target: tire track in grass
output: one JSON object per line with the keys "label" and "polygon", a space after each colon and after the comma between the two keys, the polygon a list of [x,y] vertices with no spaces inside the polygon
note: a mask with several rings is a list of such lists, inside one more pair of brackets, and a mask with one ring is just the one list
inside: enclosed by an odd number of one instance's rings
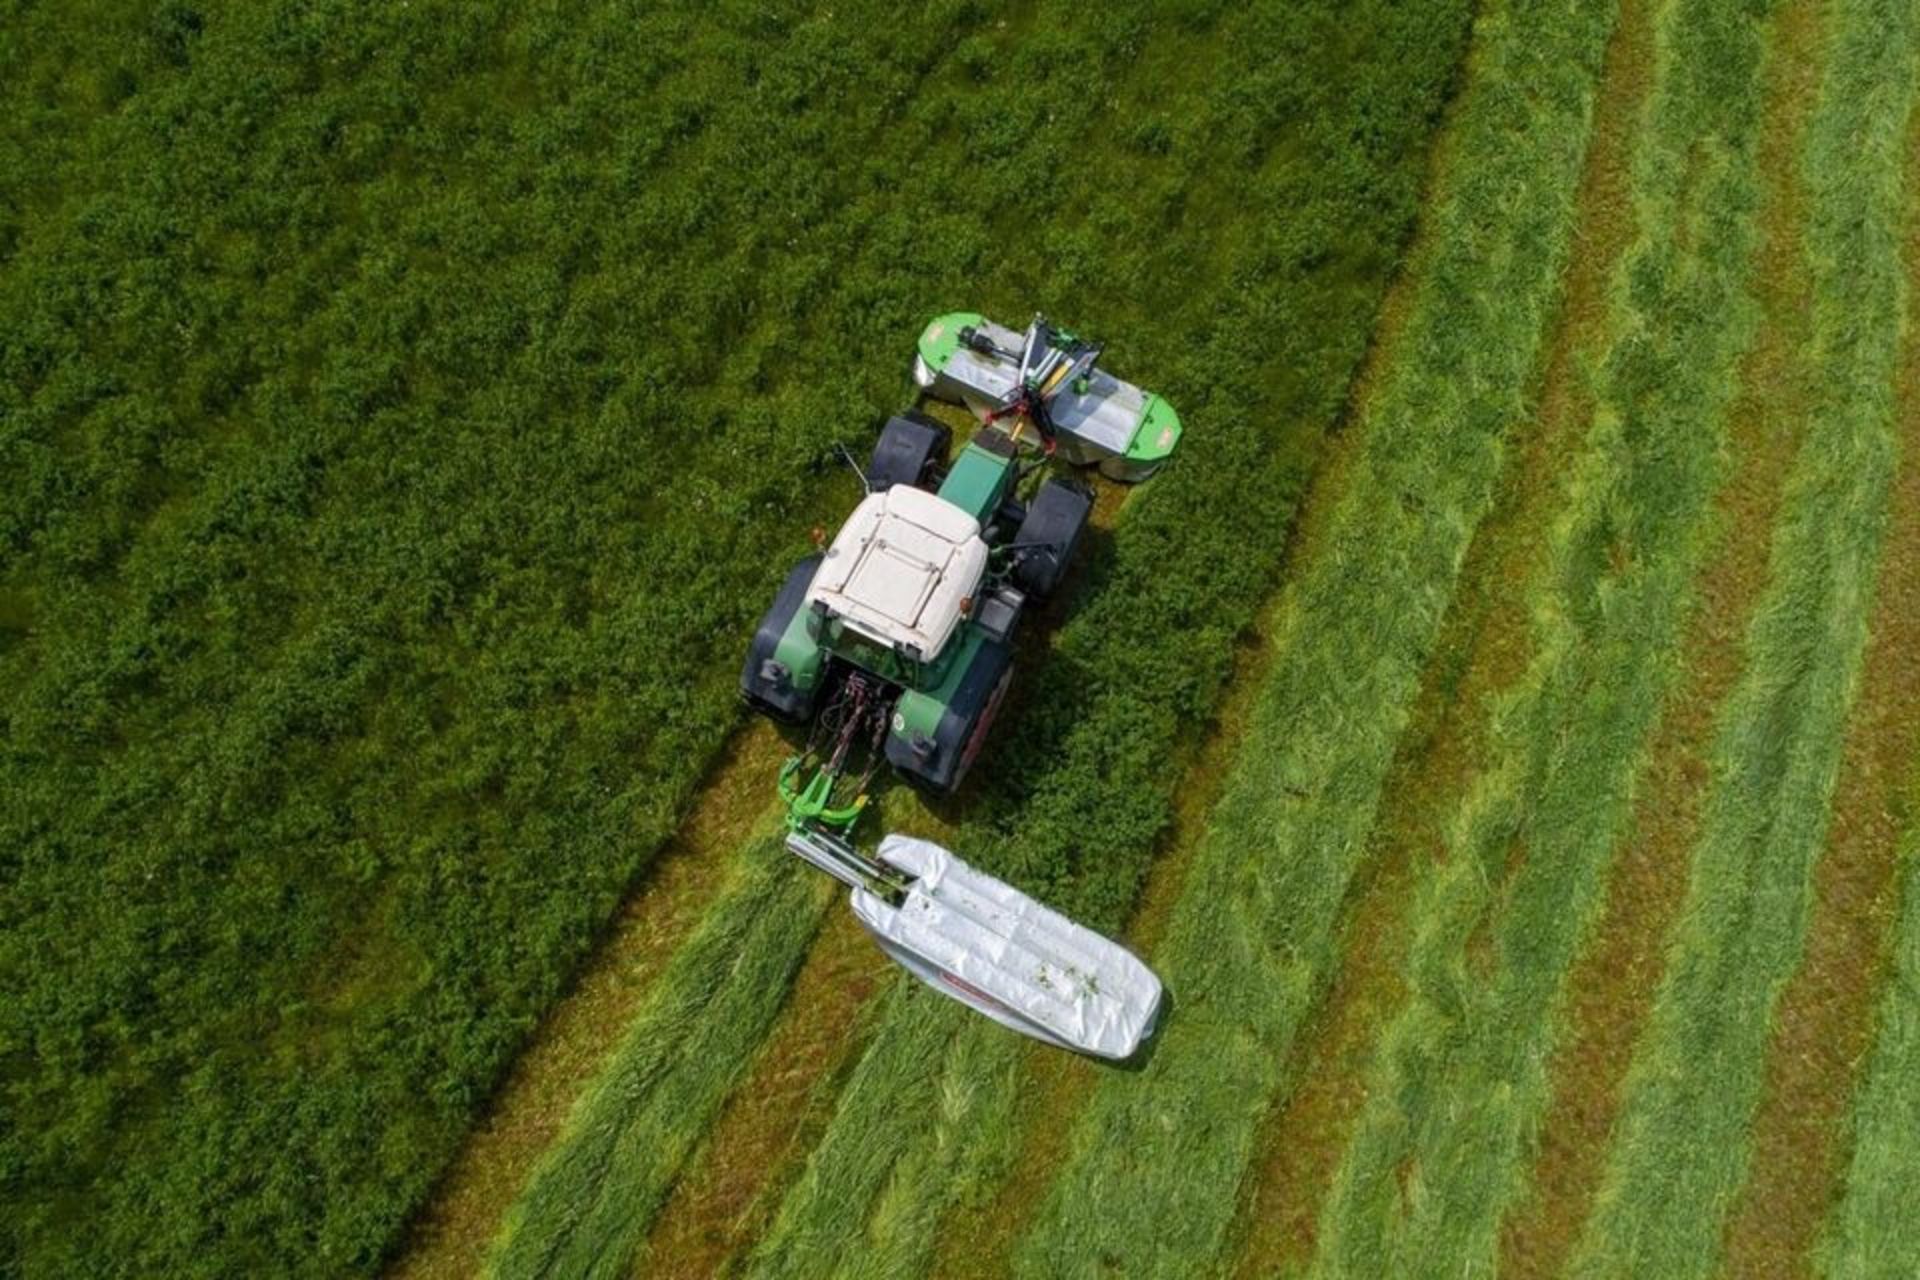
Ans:
{"label": "tire track in grass", "polygon": [[630,894],[571,992],[553,1006],[413,1228],[405,1250],[391,1271],[400,1280],[471,1276],[479,1270],[492,1237],[542,1154],[556,1139],[571,1109],[610,1057],[662,969],[691,932],[736,865],[735,853],[757,820],[766,816],[765,787],[787,749],[777,733],[757,722],[735,734],[720,755],[718,767],[695,798],[680,829],[652,862],[639,887]]}
{"label": "tire track in grass", "polygon": [[1444,852],[1443,808],[1486,763],[1486,710],[1526,665],[1529,642],[1526,592],[1535,542],[1564,497],[1555,471],[1563,455],[1575,449],[1592,413],[1591,395],[1581,371],[1604,337],[1605,282],[1631,236],[1633,217],[1627,169],[1634,122],[1646,94],[1652,52],[1647,0],[1624,0],[1603,65],[1562,307],[1548,355],[1537,424],[1519,444],[1493,509],[1473,538],[1461,574],[1462,590],[1448,615],[1385,790],[1388,810],[1345,913],[1337,979],[1303,1032],[1291,1077],[1298,1082],[1263,1125],[1254,1172],[1242,1196],[1239,1273],[1249,1277],[1305,1265],[1313,1254],[1315,1219],[1362,1103],[1375,1034],[1406,995],[1401,962],[1413,860]]}
{"label": "tire track in grass", "polygon": [[1806,235],[1813,282],[1813,406],[1771,550],[1769,582],[1747,638],[1747,664],[1715,734],[1711,786],[1687,895],[1652,1013],[1630,1069],[1613,1151],[1573,1263],[1577,1275],[1704,1274],[1721,1263],[1731,1208],[1752,1163],[1752,1131],[1764,1086],[1770,1025],[1803,955],[1818,857],[1826,842],[1849,716],[1861,686],[1872,600],[1880,574],[1897,449],[1894,392],[1901,321],[1908,307],[1899,243],[1911,188],[1902,149],[1915,92],[1914,43],[1920,21],[1910,0],[1859,0],[1839,6],[1804,158],[1810,215]]}
{"label": "tire track in grass", "polygon": [[[1097,1079],[1098,1067],[1085,1057],[1036,1046],[1025,1052],[1017,1127],[1029,1134],[1015,1165],[991,1196],[958,1205],[941,1221],[934,1275],[989,1280],[1011,1270],[1013,1249],[1064,1155],[1072,1124]],[[1289,592],[1283,587],[1239,648],[1224,699],[1173,798],[1174,815],[1164,851],[1155,856],[1136,909],[1121,938],[1138,955],[1151,956],[1163,936],[1198,841],[1245,741],[1251,713],[1274,659],[1274,632]],[[1382,302],[1369,345],[1343,415],[1315,469],[1282,565],[1281,580],[1289,583],[1318,552],[1339,494],[1345,489],[1362,437],[1365,411],[1386,368],[1395,358],[1416,280],[1430,251],[1430,237],[1423,219]],[[1436,133],[1425,189],[1431,190],[1448,161],[1450,126],[1443,123]]]}
{"label": "tire track in grass", "polygon": [[1661,715],[1625,839],[1615,853],[1604,906],[1567,981],[1566,1028],[1548,1069],[1554,1091],[1541,1125],[1529,1196],[1502,1228],[1501,1275],[1548,1276],[1562,1271],[1599,1176],[1631,1051],[1651,1005],[1662,950],[1684,890],[1688,854],[1697,836],[1714,716],[1730,695],[1741,670],[1741,640],[1765,585],[1769,540],[1808,403],[1803,349],[1810,330],[1805,306],[1811,288],[1799,235],[1806,213],[1798,176],[1799,147],[1816,82],[1808,52],[1816,47],[1816,6],[1802,3],[1782,12],[1757,158],[1762,182],[1759,253],[1752,279],[1764,321],[1741,374],[1742,392],[1731,414],[1735,474],[1718,498],[1719,545],[1696,587],[1699,601],[1680,648],[1688,669]]}
{"label": "tire track in grass", "polygon": [[1256,708],[1253,739],[1267,748],[1237,760],[1156,959],[1180,1002],[1153,1057],[1138,1076],[1105,1075],[1073,1138],[1071,1153],[1016,1261],[1032,1273],[1188,1274],[1212,1265],[1228,1232],[1261,1110],[1280,1086],[1279,1062],[1332,962],[1334,920],[1364,853],[1364,837],[1472,533],[1492,500],[1506,430],[1527,412],[1547,319],[1556,309],[1599,68],[1611,22],[1611,7],[1493,6],[1478,25],[1489,46],[1484,79],[1469,84],[1460,115],[1464,152],[1490,158],[1458,176],[1436,203],[1436,264],[1418,290],[1407,358],[1388,375],[1362,463],[1332,522],[1332,549],[1305,570],[1296,606],[1281,623],[1276,669]]}
{"label": "tire track in grass", "polygon": [[1729,1271],[1739,1277],[1810,1271],[1810,1251],[1837,1191],[1847,1152],[1846,1113],[1858,1065],[1869,1053],[1874,1009],[1890,962],[1906,801],[1920,739],[1920,313],[1920,201],[1912,194],[1920,167],[1920,128],[1908,127],[1909,210],[1906,236],[1907,322],[1896,399],[1902,437],[1860,691],[1847,732],[1827,847],[1815,869],[1806,953],[1777,1006],[1760,1109],[1754,1119],[1752,1170],[1739,1199],[1728,1238]]}

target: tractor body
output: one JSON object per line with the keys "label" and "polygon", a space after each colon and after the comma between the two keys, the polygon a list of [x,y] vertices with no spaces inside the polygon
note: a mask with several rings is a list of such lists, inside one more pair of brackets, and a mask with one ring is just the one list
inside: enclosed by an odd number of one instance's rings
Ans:
{"label": "tractor body", "polygon": [[971,409],[981,426],[953,457],[950,426],[914,409],[888,419],[862,477],[866,495],[830,542],[793,566],[752,638],[740,680],[744,699],[776,720],[806,728],[806,746],[782,767],[777,786],[787,807],[788,850],[850,886],[852,909],[890,955],[929,985],[1030,1036],[1098,1056],[1126,1058],[1149,1036],[1159,1014],[1160,984],[1137,958],[934,845],[890,835],[871,858],[850,840],[881,765],[924,791],[943,796],[958,789],[983,745],[1013,675],[1014,632],[1028,606],[1056,589],[1073,559],[1092,509],[1092,493],[1072,476],[1046,474],[1054,464],[1093,466],[1110,478],[1133,482],[1158,469],[1179,439],[1180,421],[1167,403],[1097,369],[1099,349],[1037,317],[1023,336],[967,312],[937,318],[921,336],[913,373],[923,393]]}

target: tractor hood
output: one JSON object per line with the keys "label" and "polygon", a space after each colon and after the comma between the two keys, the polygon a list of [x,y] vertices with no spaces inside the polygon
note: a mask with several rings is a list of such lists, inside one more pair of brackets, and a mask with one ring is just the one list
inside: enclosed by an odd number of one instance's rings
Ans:
{"label": "tractor hood", "polygon": [[928,661],[940,653],[960,623],[985,571],[988,553],[978,522],[959,507],[923,490],[898,483],[884,491],[869,495],[851,515],[825,554],[805,598],[808,608],[819,602],[862,635]]}

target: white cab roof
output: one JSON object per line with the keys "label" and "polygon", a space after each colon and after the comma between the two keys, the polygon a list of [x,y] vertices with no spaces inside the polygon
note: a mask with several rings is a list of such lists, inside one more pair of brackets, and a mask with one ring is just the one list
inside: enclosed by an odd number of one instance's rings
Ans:
{"label": "white cab roof", "polygon": [[989,555],[975,518],[932,493],[899,483],[883,492],[869,495],[854,511],[828,549],[806,596],[808,606],[820,600],[856,630],[886,645],[916,648],[923,660],[936,657],[959,624],[968,598],[976,591]]}

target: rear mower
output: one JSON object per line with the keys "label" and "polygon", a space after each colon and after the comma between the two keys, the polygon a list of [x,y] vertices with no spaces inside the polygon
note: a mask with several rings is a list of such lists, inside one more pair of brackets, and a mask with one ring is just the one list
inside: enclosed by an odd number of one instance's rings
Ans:
{"label": "rear mower", "polygon": [[925,395],[971,408],[980,426],[948,466],[952,430],[920,406],[888,420],[862,477],[866,495],[829,545],[794,566],[752,639],[742,674],[742,694],[751,705],[779,721],[808,727],[804,749],[785,763],[778,778],[790,851],[851,887],[851,908],[889,954],[929,985],[1016,1030],[1063,1047],[1113,1059],[1129,1057],[1151,1033],[1162,1001],[1160,982],[1135,956],[928,842],[892,834],[869,857],[851,842],[880,765],[934,796],[956,791],[982,747],[1012,676],[1014,631],[1028,605],[1054,591],[1072,561],[1092,507],[1092,493],[1065,468],[1087,465],[1122,483],[1141,480],[1165,461],[1180,437],[1180,421],[1165,402],[1099,370],[1101,349],[1036,317],[1023,336],[967,312],[936,318],[920,336],[914,378]]}

